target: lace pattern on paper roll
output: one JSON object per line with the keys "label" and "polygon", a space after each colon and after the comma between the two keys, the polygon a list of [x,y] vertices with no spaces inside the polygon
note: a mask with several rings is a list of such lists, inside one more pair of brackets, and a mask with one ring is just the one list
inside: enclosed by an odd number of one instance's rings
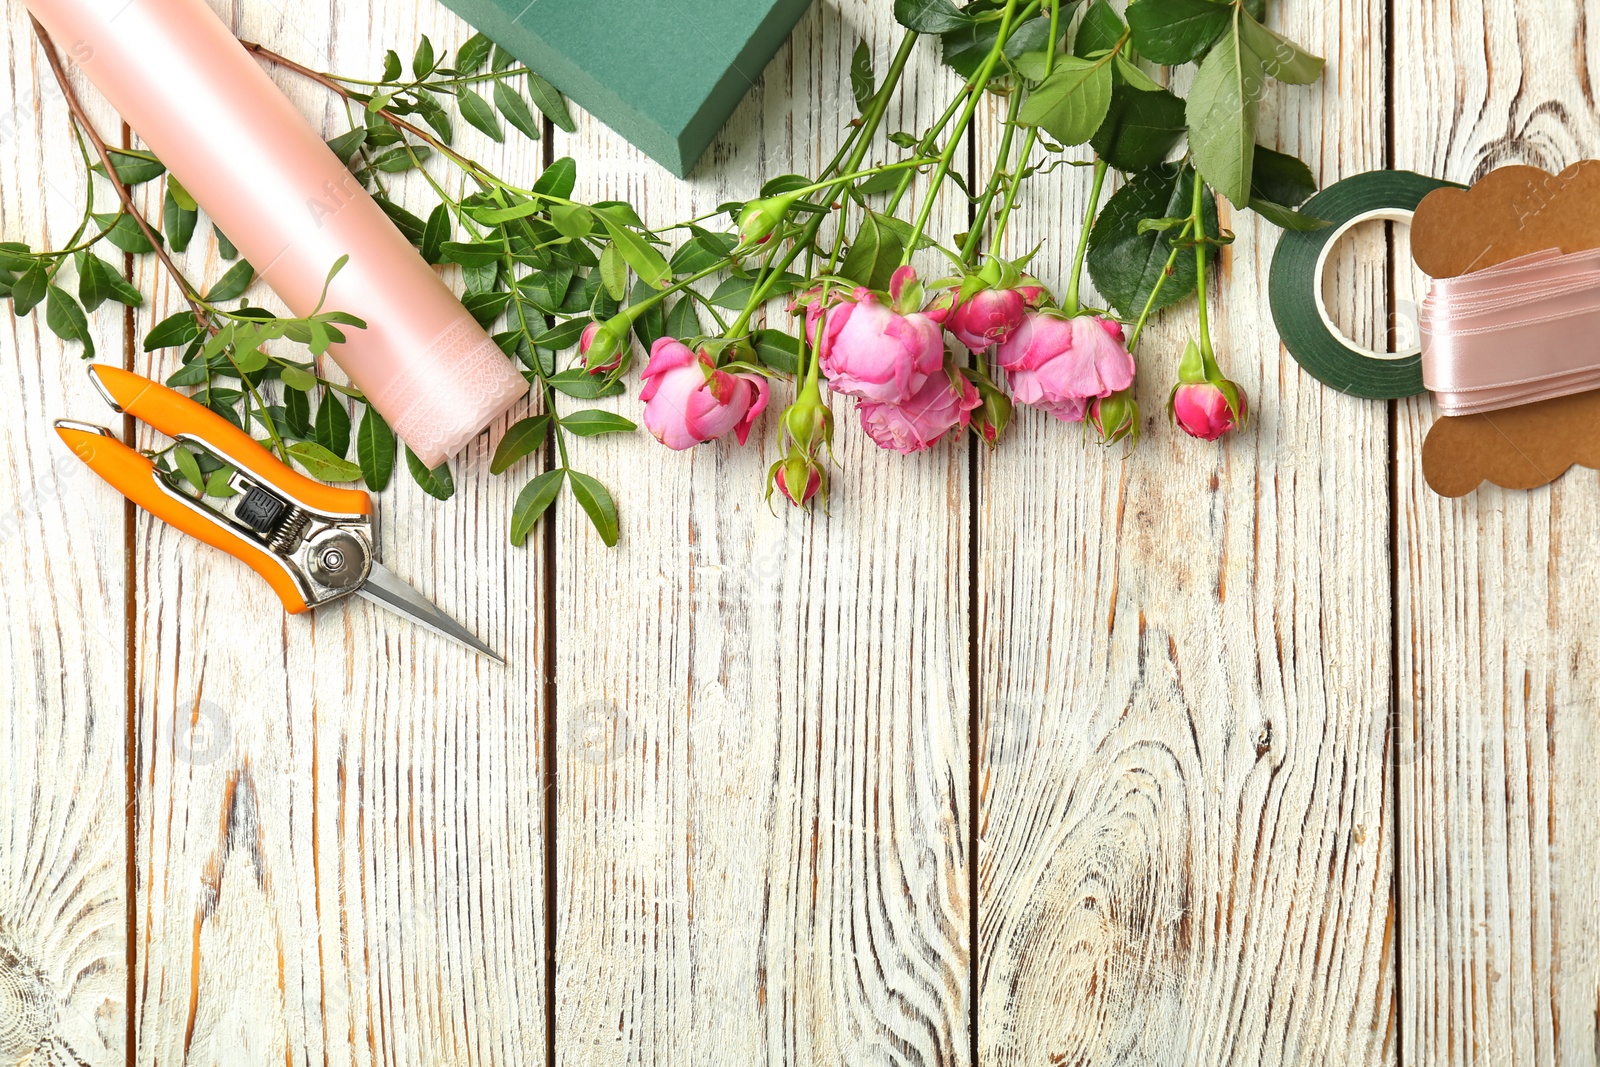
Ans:
{"label": "lace pattern on paper roll", "polygon": [[[454,324],[429,345],[426,355],[414,361],[413,366],[433,371],[428,375],[414,374],[382,398],[396,433],[423,461],[442,462],[464,447],[500,411],[527,392],[529,386],[503,352],[469,319]],[[458,399],[456,404],[441,403],[446,396]],[[474,405],[470,411],[461,410],[464,403]]]}
{"label": "lace pattern on paper roll", "polygon": [[1443,416],[1460,416],[1504,409],[1600,388],[1600,276],[1600,249],[1567,254],[1552,250],[1520,257],[1478,272],[1435,280],[1422,306],[1423,376]]}

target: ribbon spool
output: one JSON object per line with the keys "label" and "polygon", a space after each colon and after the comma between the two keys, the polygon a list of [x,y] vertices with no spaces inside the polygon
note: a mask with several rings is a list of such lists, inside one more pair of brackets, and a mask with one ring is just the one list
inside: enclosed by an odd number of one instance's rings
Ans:
{"label": "ribbon spool", "polygon": [[1424,393],[1419,347],[1392,354],[1375,351],[1350,341],[1332,321],[1323,295],[1325,274],[1334,247],[1355,227],[1367,221],[1388,221],[1409,224],[1420,200],[1435,190],[1458,185],[1409,171],[1374,171],[1339,180],[1306,202],[1301,211],[1334,224],[1315,231],[1286,231],[1280,239],[1270,270],[1269,296],[1274,320],[1282,340],[1298,363],[1312,376],[1343,393],[1370,399],[1396,399]]}

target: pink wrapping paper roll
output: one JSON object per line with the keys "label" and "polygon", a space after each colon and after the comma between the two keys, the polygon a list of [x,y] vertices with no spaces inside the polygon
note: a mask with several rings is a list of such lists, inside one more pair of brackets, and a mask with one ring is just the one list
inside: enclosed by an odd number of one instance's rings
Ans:
{"label": "pink wrapping paper roll", "polygon": [[405,442],[430,468],[446,460],[529,390],[526,381],[203,0],[25,0],[28,8],[297,316],[312,313],[330,268],[342,254],[350,259],[330,286],[324,308],[349,312],[367,321],[367,329],[346,329],[347,342],[329,351]]}

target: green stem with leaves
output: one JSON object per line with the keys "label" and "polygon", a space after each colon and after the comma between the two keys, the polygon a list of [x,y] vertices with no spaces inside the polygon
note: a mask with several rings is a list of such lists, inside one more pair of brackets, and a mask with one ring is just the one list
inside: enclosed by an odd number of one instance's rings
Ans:
{"label": "green stem with leaves", "polygon": [[938,162],[929,182],[929,187],[917,214],[901,260],[902,265],[908,264],[915,252],[943,183],[948,174],[955,150],[961,142],[984,91],[1009,39],[1018,0],[1007,0],[997,38],[974,79],[976,86],[969,94],[956,124],[939,156]]}
{"label": "green stem with leaves", "polygon": [[[904,71],[919,36],[915,31],[907,31],[893,59],[883,82],[870,104],[855,135],[855,144],[843,166],[846,172],[855,171],[865,157]],[[784,256],[755,286],[745,308],[729,329],[728,336],[739,336],[745,331],[756,310],[764,303],[776,280],[814,240],[825,216],[818,213],[810,220]],[[842,178],[829,185],[828,200],[846,183]]]}
{"label": "green stem with leaves", "polygon": [[1014,89],[1010,95],[1001,140],[992,172],[973,214],[973,223],[960,250],[960,258],[970,265],[979,243],[988,225],[988,216],[997,190],[1004,181],[1010,165],[1012,143],[1015,134],[1017,117],[1025,94]]}
{"label": "green stem with leaves", "polygon": [[1094,165],[1093,181],[1083,220],[1063,307],[1069,315],[1078,315],[1080,308],[1079,297],[1084,264],[1092,230],[1098,211],[1102,192],[1109,165],[1103,158],[1097,158]]}
{"label": "green stem with leaves", "polygon": [[1208,247],[1203,220],[1204,197],[1207,185],[1197,170],[1195,174],[1191,219],[1191,225],[1194,231],[1198,298],[1198,320],[1199,342],[1203,357],[1209,361],[1215,358],[1208,323],[1208,293],[1207,289]]}

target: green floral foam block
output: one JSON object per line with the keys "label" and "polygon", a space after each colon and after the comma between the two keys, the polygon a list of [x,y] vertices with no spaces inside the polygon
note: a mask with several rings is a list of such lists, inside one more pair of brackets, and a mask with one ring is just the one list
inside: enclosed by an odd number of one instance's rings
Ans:
{"label": "green floral foam block", "polygon": [[686,176],[809,6],[811,0],[442,0],[450,8],[563,91],[572,100],[678,176]]}

